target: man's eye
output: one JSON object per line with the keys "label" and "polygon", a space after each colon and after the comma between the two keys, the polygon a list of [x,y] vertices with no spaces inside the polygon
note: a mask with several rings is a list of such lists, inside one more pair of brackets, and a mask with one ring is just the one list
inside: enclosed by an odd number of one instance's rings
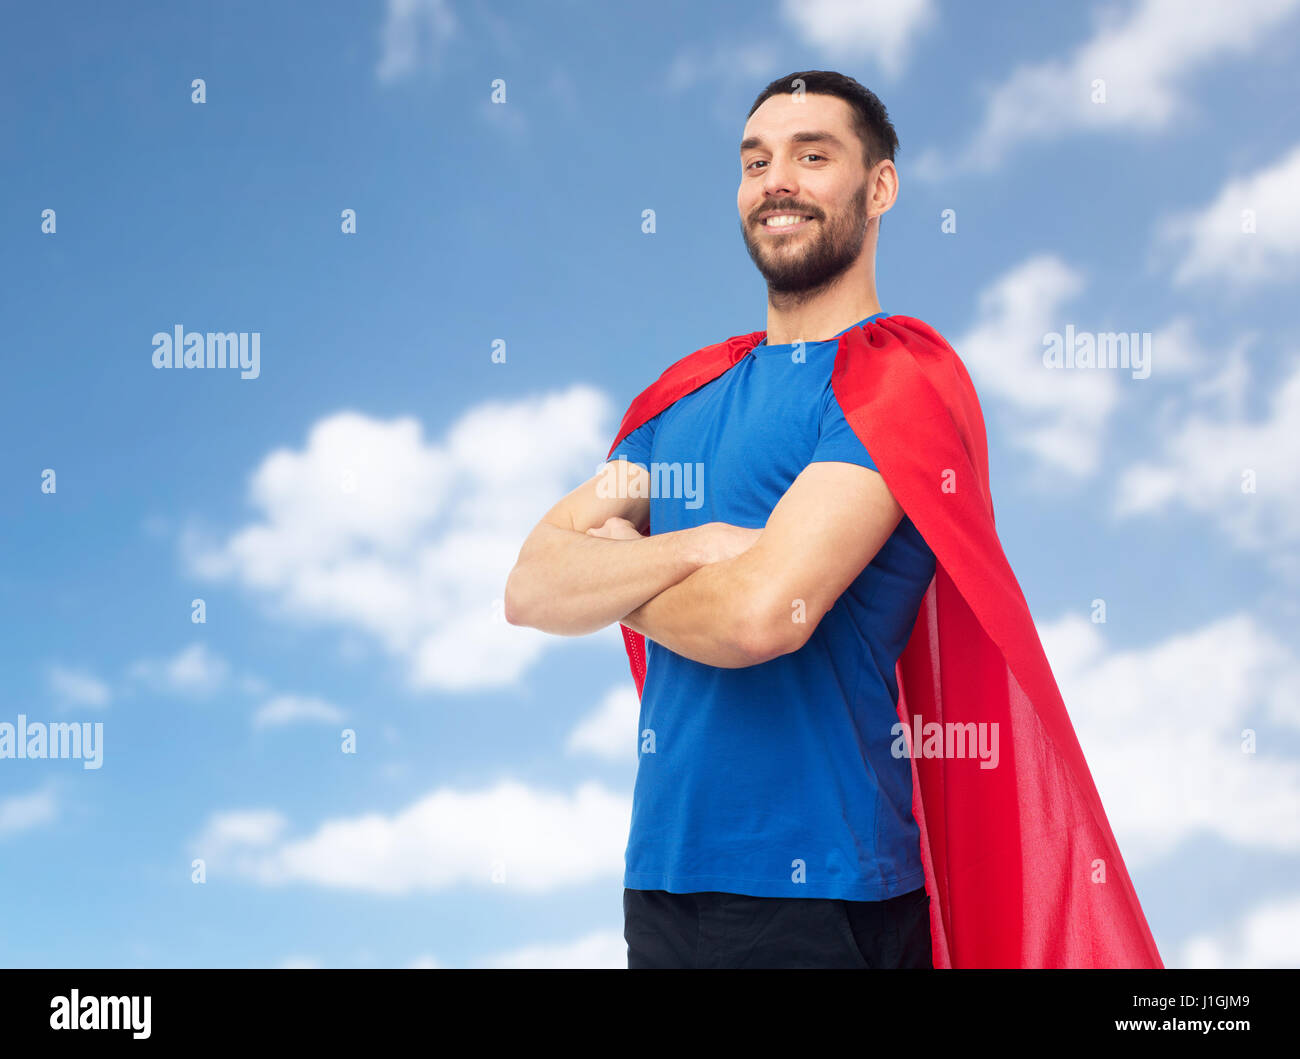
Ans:
{"label": "man's eye", "polygon": [[[823,156],[815,152],[808,152],[800,158],[815,158],[821,160],[827,160],[826,156]],[[764,160],[755,160],[745,165],[745,170],[747,171],[760,164],[766,164]]]}

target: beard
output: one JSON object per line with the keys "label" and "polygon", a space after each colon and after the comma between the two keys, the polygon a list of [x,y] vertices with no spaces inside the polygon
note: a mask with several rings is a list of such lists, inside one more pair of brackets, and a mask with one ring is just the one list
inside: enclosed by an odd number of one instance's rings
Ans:
{"label": "beard", "polygon": [[[749,255],[767,283],[769,296],[785,296],[786,300],[801,301],[827,288],[857,260],[866,236],[867,214],[866,205],[867,187],[865,183],[845,210],[829,218],[815,215],[810,229],[782,235],[753,231],[751,226],[742,221],[742,235]],[[780,208],[765,205],[764,209]]]}

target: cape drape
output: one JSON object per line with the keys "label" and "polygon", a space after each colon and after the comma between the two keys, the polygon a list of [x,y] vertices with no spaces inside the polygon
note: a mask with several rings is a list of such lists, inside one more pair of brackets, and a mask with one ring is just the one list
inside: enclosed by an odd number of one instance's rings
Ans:
{"label": "cape drape", "polygon": [[[936,570],[897,666],[898,716],[906,727],[913,779],[913,804],[930,907],[935,968],[1158,968],[1163,966],[1022,593],[997,536],[989,482],[986,432],[979,402],[965,365],[941,335],[919,319],[891,315],[851,329],[840,337],[831,382],[842,409],[891,491],[936,556]],[[760,330],[702,348],[674,363],[630,404],[610,451],[611,457],[626,435],[679,399],[736,365],[766,336]],[[995,768],[981,768],[978,756],[927,756],[930,725],[996,725],[999,759]],[[643,635],[621,626],[638,697],[644,689],[646,660]],[[921,754],[913,746],[914,724],[923,725]]]}

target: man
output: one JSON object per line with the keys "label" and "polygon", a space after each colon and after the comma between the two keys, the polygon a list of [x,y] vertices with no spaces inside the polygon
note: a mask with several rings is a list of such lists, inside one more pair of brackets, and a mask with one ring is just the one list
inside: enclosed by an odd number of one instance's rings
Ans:
{"label": "man", "polygon": [[[1018,652],[1031,636],[998,566],[981,419],[963,367],[926,324],[884,313],[875,292],[875,255],[881,220],[897,198],[896,134],[881,101],[851,78],[815,70],[773,81],[756,99],[741,137],[738,205],[743,241],[768,286],[767,332],[734,338],[679,361],[632,404],[611,454],[622,457],[559,502],[526,539],[506,589],[506,620],[572,636],[621,621],[641,696],[640,755],[623,883],[629,967],[933,967],[932,935],[944,938],[943,967],[959,960],[1076,960],[1078,949],[1045,955],[1036,925],[1028,942],[1004,908],[1024,896],[998,874],[969,868],[972,821],[964,845],[947,843],[943,810],[961,824],[961,794],[983,788],[1019,841],[1028,815],[1006,800],[1018,787],[1014,770],[993,781],[967,773],[923,771],[922,795],[940,793],[937,820],[913,804],[914,768],[899,736],[900,672],[923,669],[921,625],[954,628],[969,615],[949,585],[970,584],[969,569],[993,569],[991,596],[1019,626],[1006,636],[1019,673],[1042,677]],[[960,637],[985,655],[954,675],[981,708],[1009,723],[1015,678],[980,625],[968,622]],[[1085,824],[1117,871],[1124,953],[1145,952],[1128,905],[1137,906],[1103,817]],[[989,904],[991,934],[1011,937],[1009,958],[965,919],[953,928],[950,898],[968,906],[971,893]],[[961,506],[936,504],[930,478],[965,461]],[[1064,803],[1101,814],[1089,777],[1063,791]],[[940,916],[930,912],[935,856],[944,858]],[[1063,707],[1042,726],[1068,752]],[[906,491],[908,510],[896,499],[869,449],[879,446],[890,480]],[[913,698],[939,714],[941,699],[914,677]],[[1006,825],[986,827],[1010,860]],[[863,412],[875,400],[887,426]],[[1039,731],[1017,719],[1016,734]]]}
{"label": "man", "polygon": [[[829,383],[839,333],[881,314],[873,268],[880,219],[897,197],[896,135],[879,100],[847,77],[809,74],[803,98],[789,94],[790,78],[769,86],[753,108],[743,136],[738,204],[745,246],[769,285],[767,339],[752,359],[675,405],[671,423],[647,423],[624,443],[634,465],[626,498],[600,498],[598,475],[553,509],[524,546],[505,601],[509,620],[560,633],[589,632],[616,619],[650,638],[640,732],[654,731],[655,752],[641,754],[627,857],[626,902],[629,966],[930,966],[929,923],[907,758],[891,757],[895,665],[933,572],[933,558],[845,421]],[[649,497],[651,451],[657,461],[703,467],[704,504],[691,509],[684,497]],[[546,612],[525,610],[521,572],[546,549],[551,577],[533,583]],[[677,595],[671,590],[695,570],[715,576]],[[572,533],[591,527],[621,543],[612,548]]]}

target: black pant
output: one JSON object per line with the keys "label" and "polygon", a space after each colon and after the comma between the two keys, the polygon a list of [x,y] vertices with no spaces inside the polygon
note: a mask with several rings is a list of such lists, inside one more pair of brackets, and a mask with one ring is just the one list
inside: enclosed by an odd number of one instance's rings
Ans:
{"label": "black pant", "polygon": [[629,968],[932,968],[928,894],[924,887],[882,902],[816,898],[757,897],[721,892],[676,893],[660,890],[624,889],[625,936]]}

